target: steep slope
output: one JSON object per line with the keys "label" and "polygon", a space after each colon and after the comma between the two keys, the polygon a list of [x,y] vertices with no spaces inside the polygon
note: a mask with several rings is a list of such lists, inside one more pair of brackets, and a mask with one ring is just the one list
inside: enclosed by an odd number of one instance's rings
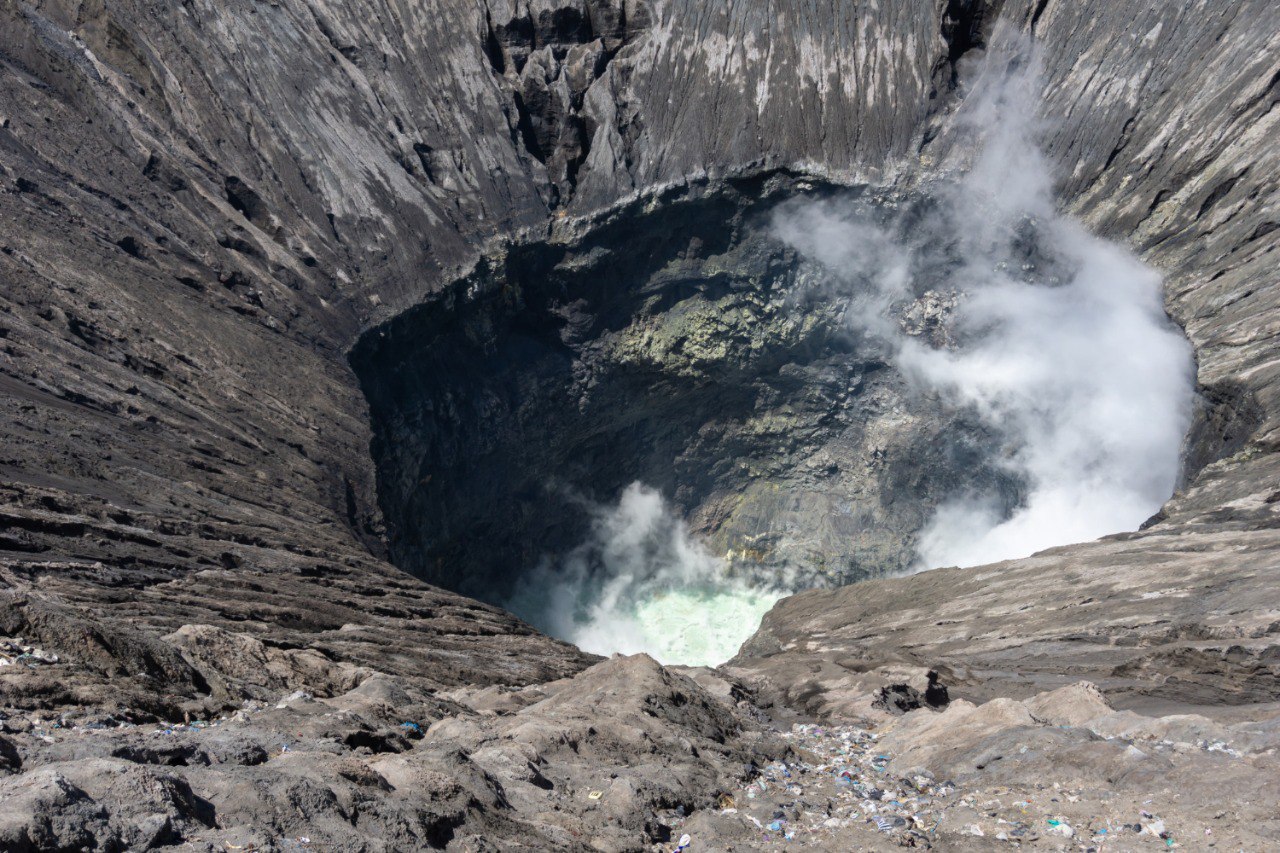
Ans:
{"label": "steep slope", "polygon": [[[342,354],[365,325],[415,303],[471,259],[484,241],[544,222],[552,205],[564,202],[528,132],[532,97],[517,96],[516,58],[558,56],[578,42],[603,47],[579,110],[600,142],[579,167],[574,204],[584,209],[715,164],[754,169],[758,141],[740,137],[739,103],[717,103],[746,84],[725,67],[730,37],[763,13],[742,8],[722,16],[700,7],[538,4],[514,7],[281,4],[4,3],[2,144],[5,405],[6,545],[14,569],[8,582],[133,619],[147,629],[167,630],[192,618],[171,604],[189,595],[204,622],[252,622],[259,631],[279,631],[210,589],[263,572],[250,598],[295,613],[299,596],[278,574],[320,562],[325,572],[381,573],[368,554],[382,555],[365,407]],[[893,138],[861,146],[881,159],[908,146],[912,123],[893,103],[919,104],[937,31],[932,9],[899,12],[920,34],[908,56],[876,59],[919,66],[885,75],[882,85],[908,93],[855,107],[867,125],[894,126]],[[822,49],[803,35],[823,18],[810,9],[765,72],[793,87],[802,56],[840,47],[823,25]],[[823,159],[845,132],[789,132],[778,160]],[[823,121],[851,121],[842,88],[815,107]],[[665,98],[677,74],[695,96]],[[316,596],[331,600],[326,582],[307,581]],[[731,132],[741,156],[721,151]]]}
{"label": "steep slope", "polygon": [[[1048,149],[1062,165],[1067,206],[1100,232],[1123,238],[1166,275],[1166,306],[1197,347],[1202,413],[1188,440],[1183,487],[1144,530],[977,570],[950,570],[793,597],[779,604],[737,660],[750,669],[774,674],[789,695],[812,697],[856,672],[905,661],[949,670],[952,686],[966,686],[979,696],[1028,694],[1085,675],[1134,705],[1148,702],[1143,696],[1208,705],[1274,701],[1280,696],[1275,665],[1277,536],[1276,309],[1277,193],[1274,179],[1256,174],[1279,156],[1275,146],[1261,141],[1276,128],[1280,95],[1274,28],[1254,29],[1240,7],[1199,17],[1190,10],[1138,13],[1124,35],[1123,63],[1100,18],[1067,4],[1047,4],[1032,28],[1046,49]],[[1186,72],[1188,87],[1169,83]]]}

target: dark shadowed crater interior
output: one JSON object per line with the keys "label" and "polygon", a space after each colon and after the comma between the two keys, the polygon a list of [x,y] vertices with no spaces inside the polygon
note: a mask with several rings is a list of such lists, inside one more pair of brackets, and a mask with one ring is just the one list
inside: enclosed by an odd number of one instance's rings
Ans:
{"label": "dark shadowed crater interior", "polygon": [[[840,282],[776,238],[772,213],[791,199],[832,197],[912,250],[911,292],[889,312],[898,332],[940,347],[952,345],[950,275],[960,262],[957,246],[920,227],[937,205],[926,193],[907,198],[880,190],[837,188],[787,174],[702,187],[683,187],[634,203],[590,224],[566,222],[546,240],[521,243],[487,255],[474,271],[425,303],[366,333],[351,355],[371,408],[380,495],[396,563],[426,580],[490,601],[504,602],[516,580],[545,557],[562,555],[584,541],[594,506],[610,503],[632,481],[655,487],[732,572],[799,587],[847,583],[907,569],[915,560],[917,536],[941,502],[964,493],[996,494],[1008,515],[1026,498],[1025,484],[1001,462],[1011,446],[978,418],[908,384],[891,365],[886,345],[857,320],[872,284],[855,278]],[[1184,476],[1241,447],[1256,420],[1246,399],[1222,388],[1202,391],[1184,453]],[[1054,262],[1031,226],[1014,240],[1014,261],[1051,271]]]}
{"label": "dark shadowed crater interior", "polygon": [[[976,422],[910,390],[887,362],[883,347],[854,330],[857,287],[837,287],[772,235],[769,215],[776,205],[798,194],[819,196],[836,191],[783,176],[731,184],[709,195],[685,189],[635,204],[594,225],[494,254],[437,298],[368,333],[351,356],[371,406],[380,491],[397,563],[425,579],[483,598],[501,602],[517,576],[545,555],[563,553],[583,540],[592,503],[612,501],[633,480],[658,488],[710,546],[740,571],[778,573],[789,566],[806,585],[845,582],[905,568],[913,556],[913,538],[939,500],[969,487],[996,488],[1013,507],[1020,487],[994,465],[1000,442]],[[908,234],[919,207],[866,191],[840,190],[874,220]],[[917,312],[909,334],[943,335],[939,317]],[[917,270],[923,286],[945,279],[946,247],[939,247],[934,270]]]}

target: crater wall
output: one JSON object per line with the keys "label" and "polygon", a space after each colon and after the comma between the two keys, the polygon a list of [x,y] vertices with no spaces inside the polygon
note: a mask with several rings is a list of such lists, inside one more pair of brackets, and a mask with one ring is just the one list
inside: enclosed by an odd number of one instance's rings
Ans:
{"label": "crater wall", "polygon": [[[619,209],[588,229],[564,228],[545,242],[517,245],[487,258],[439,297],[367,333],[351,357],[371,406],[380,492],[396,563],[433,582],[501,602],[515,579],[584,542],[594,507],[614,501],[626,485],[638,480],[669,495],[700,537],[728,561],[730,572],[787,588],[838,584],[907,570],[915,559],[915,537],[939,501],[965,491],[1002,491],[1008,506],[1017,502],[1021,484],[999,466],[1001,439],[979,421],[910,386],[891,364],[891,346],[859,329],[858,319],[876,285],[868,280],[838,286],[773,234],[771,214],[780,202],[834,195],[839,189],[785,174],[688,189]],[[909,232],[912,210],[929,204],[864,189],[838,193],[886,228]],[[941,271],[896,307],[895,323],[918,314],[911,334],[928,334],[923,313],[947,275]]]}
{"label": "crater wall", "polygon": [[[567,4],[249,2],[168,4],[6,0],[0,9],[0,409],[8,430],[3,450],[3,581],[18,630],[56,632],[28,614],[30,595],[154,640],[189,622],[214,623],[371,665],[414,619],[415,609],[375,604],[393,579],[436,601],[385,562],[385,527],[377,505],[368,411],[345,355],[364,331],[439,294],[500,243],[541,241],[560,224],[673,187],[790,166],[846,183],[886,184],[949,156],[953,69],[971,60],[996,17],[1030,31],[1043,49],[1045,137],[1065,205],[1102,234],[1130,244],[1166,275],[1166,305],[1197,346],[1200,376],[1231,455],[1204,468],[1143,536],[1063,556],[1107,573],[1119,561],[1150,562],[1171,578],[1203,564],[1230,603],[1175,630],[1151,614],[1151,636],[1218,636],[1218,623],[1266,638],[1267,588],[1242,595],[1230,579],[1273,565],[1277,413],[1275,263],[1278,87],[1276,7],[1266,0],[1228,4],[874,2]],[[582,665],[505,618],[472,632],[470,603],[444,596],[458,616],[393,666],[431,678],[453,679],[456,651],[503,680],[537,679]],[[530,669],[506,651],[537,647],[554,665]],[[116,643],[103,660],[135,654]]]}

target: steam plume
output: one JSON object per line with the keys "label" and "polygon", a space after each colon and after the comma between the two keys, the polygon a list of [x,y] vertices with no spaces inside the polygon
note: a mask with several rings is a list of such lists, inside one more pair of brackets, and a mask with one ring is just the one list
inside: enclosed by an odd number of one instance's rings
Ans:
{"label": "steam plume", "polygon": [[[1036,145],[1037,63],[1031,47],[1005,32],[980,68],[958,121],[977,141],[979,153],[961,181],[936,189],[938,207],[906,233],[867,221],[862,212],[830,202],[781,209],[774,221],[775,234],[827,269],[836,284],[863,287],[862,308],[851,321],[857,331],[877,337],[912,383],[957,407],[969,407],[1006,441],[1005,465],[1026,485],[1026,500],[1010,513],[996,494],[958,494],[939,508],[918,539],[918,568],[982,564],[1138,526],[1171,495],[1179,472],[1180,445],[1188,424],[1193,376],[1190,348],[1162,311],[1160,277],[1123,248],[1093,236],[1054,207],[1051,171]],[[955,347],[935,348],[901,332],[891,315],[908,301],[936,285],[937,247],[946,247],[948,285],[960,295],[953,320]]]}
{"label": "steam plume", "polygon": [[[916,568],[987,563],[1135,527],[1157,510],[1174,488],[1191,404],[1193,375],[1190,348],[1162,310],[1160,277],[1123,248],[1093,236],[1055,208],[1051,170],[1037,146],[1038,65],[1029,44],[1003,32],[973,76],[957,125],[974,143],[958,150],[976,151],[962,178],[927,188],[932,205],[903,216],[864,200],[800,202],[778,208],[772,231],[822,271],[823,281],[847,297],[849,327],[861,352],[881,351],[919,391],[976,416],[1004,443],[1001,465],[1024,486],[1025,499],[1011,508],[998,493],[970,492],[945,500],[919,535]],[[613,507],[595,508],[589,540],[554,566],[548,561],[523,580],[508,606],[548,632],[599,653],[646,651],[668,663],[717,664],[728,658],[781,593],[727,577],[724,564],[696,542],[655,491],[636,482]],[[951,307],[945,336],[926,343],[902,330],[912,305],[931,293]]]}
{"label": "steam plume", "polygon": [[782,593],[728,577],[726,565],[691,537],[684,523],[672,513],[656,490],[635,482],[625,489],[616,505],[593,508],[592,530],[588,540],[556,565],[548,561],[522,579],[507,607],[531,620],[539,628],[591,652],[602,654],[648,652],[662,663],[713,665],[726,661]]}

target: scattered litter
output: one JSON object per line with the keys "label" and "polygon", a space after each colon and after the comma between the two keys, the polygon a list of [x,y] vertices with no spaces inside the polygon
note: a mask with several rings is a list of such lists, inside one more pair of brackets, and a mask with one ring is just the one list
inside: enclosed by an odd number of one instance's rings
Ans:
{"label": "scattered litter", "polygon": [[1050,827],[1048,834],[1069,838],[1075,836],[1075,831],[1070,825],[1063,821],[1056,819],[1048,819],[1048,823]]}
{"label": "scattered litter", "polygon": [[0,666],[23,665],[33,669],[43,666],[56,664],[61,661],[58,655],[44,650],[38,647],[27,644],[21,636],[13,638],[0,638]]}
{"label": "scattered litter", "polygon": [[[854,726],[830,728],[801,724],[779,734],[794,743],[803,760],[778,761],[761,768],[748,767],[753,776],[742,785],[745,798],[724,796],[718,801],[723,813],[739,814],[765,834],[762,840],[806,840],[817,834],[833,833],[864,822],[909,847],[925,847],[941,821],[942,800],[954,793],[954,784],[938,782],[929,775],[918,771],[904,778],[892,777],[892,756],[877,748],[877,734]],[[820,809],[813,807],[821,800],[828,802]]]}
{"label": "scattered litter", "polygon": [[599,800],[603,795],[603,791],[597,790],[593,790],[588,793],[588,799],[593,800]]}
{"label": "scattered litter", "polygon": [[277,710],[286,708],[292,703],[298,701],[307,701],[313,698],[312,694],[306,691],[298,690],[282,698],[276,705]]}
{"label": "scattered litter", "polygon": [[674,853],[680,853],[688,848],[691,843],[691,837],[687,834],[683,834],[680,838],[677,846],[675,849]]}
{"label": "scattered litter", "polygon": [[1234,758],[1238,758],[1242,757],[1243,753],[1236,749],[1232,748],[1222,741],[1216,741],[1210,742],[1204,741],[1200,741],[1198,745],[1203,749],[1209,752],[1218,752],[1226,754]]}
{"label": "scattered litter", "polygon": [[993,785],[957,796],[955,782],[915,768],[895,771],[895,756],[885,752],[876,733],[854,726],[828,728],[799,723],[777,733],[793,747],[789,760],[749,766],[739,791],[722,793],[716,800],[721,818],[741,821],[744,829],[756,829],[756,848],[774,850],[784,838],[801,846],[848,845],[849,831],[883,834],[885,844],[933,850],[948,834],[982,840],[991,847],[1002,841],[1009,849],[1052,838],[1099,851],[1111,849],[1117,832],[1149,833],[1162,839],[1168,849],[1186,847],[1175,843],[1164,821],[1147,809],[1155,808],[1148,800],[1138,822],[1057,813],[1065,803],[1081,808],[1091,794],[1060,783],[1029,796],[1026,790]]}

